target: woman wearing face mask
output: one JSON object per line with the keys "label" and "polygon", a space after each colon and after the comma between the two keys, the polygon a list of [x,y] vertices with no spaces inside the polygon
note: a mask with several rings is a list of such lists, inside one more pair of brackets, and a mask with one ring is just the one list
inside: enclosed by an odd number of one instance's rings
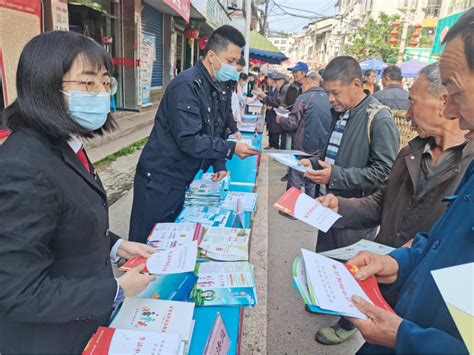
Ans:
{"label": "woman wearing face mask", "polygon": [[33,38],[25,47],[20,58],[17,73],[17,99],[5,110],[6,122],[12,133],[0,149],[0,258],[2,265],[0,278],[0,353],[80,353],[97,327],[107,324],[113,307],[126,296],[134,296],[146,287],[153,277],[139,273],[143,266],[132,270],[115,279],[110,262],[120,257],[147,256],[154,250],[144,245],[123,240],[109,231],[107,197],[102,185],[82,146],[83,140],[112,129],[115,125],[109,116],[110,96],[116,92],[116,81],[107,74],[112,70],[111,59],[103,48],[91,39],[73,32],[49,32]]}

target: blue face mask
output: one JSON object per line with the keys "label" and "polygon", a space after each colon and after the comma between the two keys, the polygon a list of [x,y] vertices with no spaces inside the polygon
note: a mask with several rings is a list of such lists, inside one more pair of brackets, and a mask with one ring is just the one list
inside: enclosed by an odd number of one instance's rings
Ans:
{"label": "blue face mask", "polygon": [[236,69],[232,66],[226,63],[222,63],[222,62],[216,54],[216,57],[219,61],[221,64],[221,68],[217,71],[213,69],[214,76],[218,81],[223,82],[224,82],[232,80],[234,81],[238,81],[240,76]]}
{"label": "blue face mask", "polygon": [[95,95],[92,95],[87,92],[75,91],[62,92],[69,97],[69,113],[71,118],[85,129],[92,131],[99,129],[105,124],[108,114],[110,111],[110,94],[102,92]]}

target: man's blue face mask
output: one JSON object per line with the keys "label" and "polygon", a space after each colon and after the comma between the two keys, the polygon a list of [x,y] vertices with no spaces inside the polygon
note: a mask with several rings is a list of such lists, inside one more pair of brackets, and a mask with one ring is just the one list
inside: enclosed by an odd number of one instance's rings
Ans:
{"label": "man's blue face mask", "polygon": [[106,122],[108,114],[110,111],[110,94],[105,92],[98,93],[94,95],[87,92],[77,91],[69,91],[62,93],[69,97],[68,98],[69,114],[72,119],[84,128],[91,131],[101,128]]}
{"label": "man's blue face mask", "polygon": [[238,81],[239,79],[239,74],[235,67],[232,66],[226,63],[222,63],[222,62],[218,56],[216,54],[216,57],[221,64],[220,70],[216,71],[212,65],[214,77],[219,81],[222,82],[230,81],[230,80],[234,81]]}

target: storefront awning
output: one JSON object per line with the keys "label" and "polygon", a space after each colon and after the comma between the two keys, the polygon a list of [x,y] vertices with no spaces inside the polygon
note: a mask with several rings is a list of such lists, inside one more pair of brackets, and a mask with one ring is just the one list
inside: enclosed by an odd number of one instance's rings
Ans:
{"label": "storefront awning", "polygon": [[272,44],[269,40],[257,32],[253,31],[250,34],[250,58],[256,60],[267,63],[272,64],[281,64],[281,62],[288,59],[284,54],[280,52],[278,48]]}

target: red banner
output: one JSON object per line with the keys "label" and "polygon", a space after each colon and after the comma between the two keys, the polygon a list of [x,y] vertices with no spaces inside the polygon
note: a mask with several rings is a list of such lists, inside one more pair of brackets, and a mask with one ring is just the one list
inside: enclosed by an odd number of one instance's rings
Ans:
{"label": "red banner", "polygon": [[35,15],[39,17],[41,16],[41,4],[39,0],[0,0],[0,7],[8,8],[14,10]]}
{"label": "red banner", "polygon": [[189,23],[190,15],[191,0],[164,0],[162,1],[178,13],[186,22],[187,23]]}

